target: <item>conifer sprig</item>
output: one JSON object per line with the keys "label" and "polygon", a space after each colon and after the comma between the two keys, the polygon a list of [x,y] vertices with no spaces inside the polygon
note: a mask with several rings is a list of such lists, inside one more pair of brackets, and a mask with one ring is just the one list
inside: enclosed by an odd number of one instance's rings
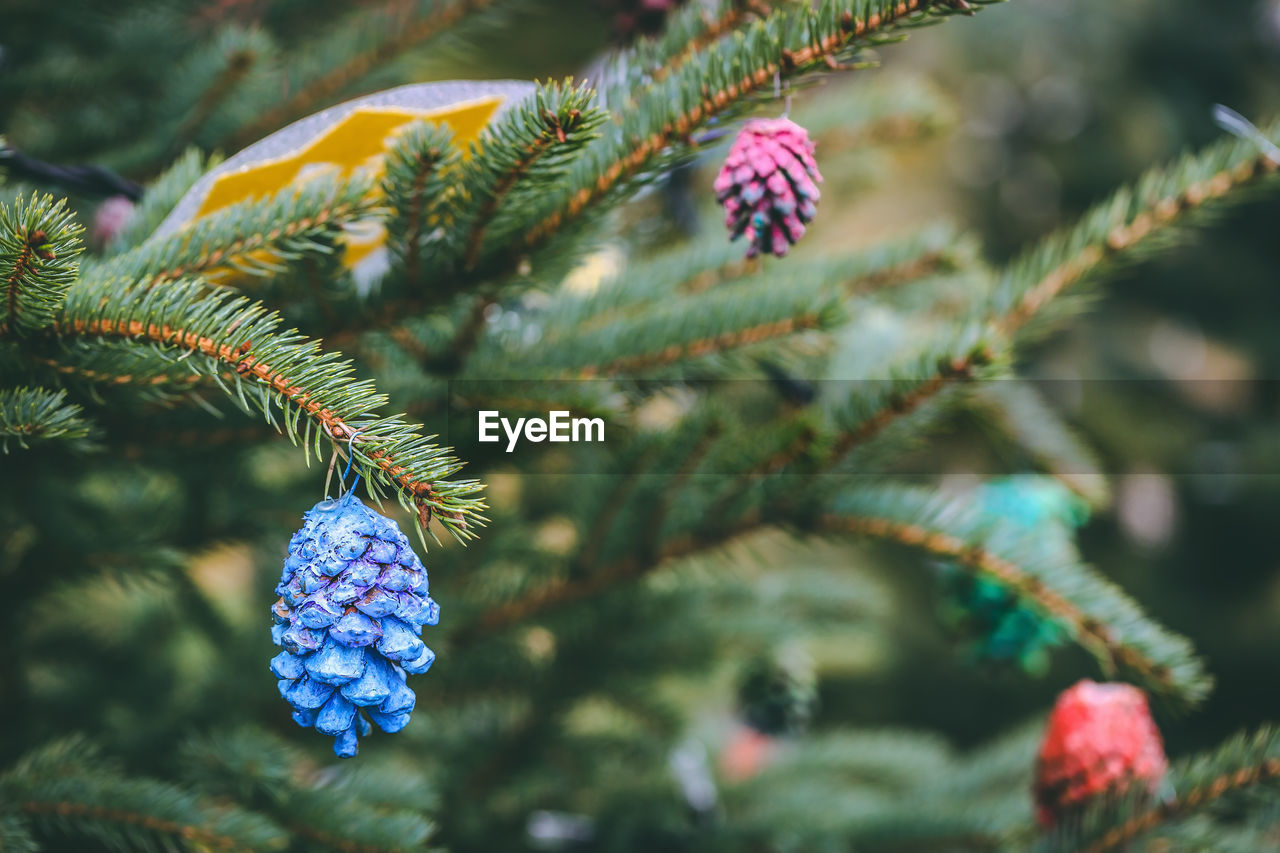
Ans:
{"label": "conifer sprig", "polygon": [[[94,280],[74,289],[56,326],[61,337],[74,339],[117,339],[148,342],[175,352],[195,352],[235,371],[238,379],[230,390],[243,408],[257,408],[274,424],[273,407],[283,410],[283,429],[291,440],[323,459],[323,436],[342,443],[352,442],[357,469],[369,479],[394,489],[405,507],[414,511],[423,530],[433,516],[458,538],[473,536],[468,523],[483,521],[475,481],[446,481],[462,464],[398,416],[380,416],[375,413],[386,401],[367,381],[354,381],[352,365],[337,353],[320,351],[319,344],[293,331],[279,332],[280,317],[257,302],[195,281],[178,281],[156,289],[142,283],[120,285],[116,280]],[[192,369],[209,369],[196,362]]]}
{"label": "conifer sprig", "polygon": [[[412,277],[419,273],[421,256],[429,234],[442,228],[441,211],[456,191],[453,186],[460,154],[452,142],[452,135],[447,125],[418,122],[397,135],[386,156],[382,187],[388,214],[387,224],[388,248]],[[439,238],[433,235],[431,243],[438,242]]]}
{"label": "conifer sprig", "polygon": [[257,815],[226,804],[213,804],[184,789],[158,781],[127,776],[103,760],[82,740],[60,742],[29,755],[0,779],[0,790],[40,835],[77,839],[91,838],[108,847],[159,851],[194,846],[231,853],[259,853],[284,848],[288,838],[279,828]]}
{"label": "conifer sprig", "polygon": [[25,336],[47,327],[52,321],[68,290],[75,281],[79,268],[78,258],[83,249],[80,237],[82,229],[67,209],[64,200],[54,200],[52,196],[36,194],[29,198],[19,196],[12,208],[0,201],[0,337],[7,335]]}
{"label": "conifer sprig", "polygon": [[[168,86],[172,100],[178,108],[180,117],[170,133],[166,134],[169,156],[203,137],[210,124],[220,124],[218,113],[227,105],[236,106],[241,89],[255,82],[254,77],[265,77],[264,67],[276,59],[276,48],[270,37],[262,29],[233,27],[221,29],[211,42],[199,50],[176,71],[176,79]],[[193,101],[193,92],[200,92]]]}
{"label": "conifer sprig", "polygon": [[[1246,194],[1235,191],[1261,183],[1280,167],[1266,155],[1260,155],[1254,142],[1228,138],[1166,166],[1148,172],[1131,187],[1124,188],[1085,214],[1075,226],[1052,235],[1007,267],[993,294],[992,315],[997,328],[1008,335],[1020,331],[1039,315],[1047,305],[1069,289],[1077,290],[1094,280],[1106,263],[1122,257],[1128,262],[1170,245],[1177,233],[1175,226],[1196,224],[1221,207],[1220,199],[1229,195],[1235,200]],[[1280,138],[1280,122],[1266,129],[1267,138]]]}
{"label": "conifer sprig", "polygon": [[25,357],[69,381],[86,384],[93,395],[103,387],[126,387],[142,400],[169,400],[173,394],[204,385],[221,384],[225,387],[236,379],[233,371],[205,364],[196,370],[192,360],[205,360],[205,356],[196,354],[158,358],[154,346],[127,341],[63,341],[59,347],[40,352],[30,352]]}
{"label": "conifer sprig", "polygon": [[1177,763],[1170,770],[1164,786],[1173,793],[1162,802],[1152,805],[1149,798],[1133,795],[1114,801],[1100,803],[1087,814],[1077,827],[1069,827],[1048,839],[1044,850],[1065,853],[1104,853],[1125,849],[1131,842],[1152,832],[1231,801],[1247,806],[1249,795],[1280,788],[1280,731],[1267,727],[1252,735],[1235,735],[1217,749]]}
{"label": "conifer sprig", "polygon": [[210,796],[230,799],[240,807],[262,813],[308,846],[346,853],[388,853],[424,849],[433,825],[418,813],[431,797],[431,791],[406,767],[393,775],[352,768],[338,779],[325,779],[323,774],[306,771],[309,762],[305,754],[276,737],[253,729],[241,729],[212,735],[190,742],[182,753],[184,768],[192,786]]}
{"label": "conifer sprig", "polygon": [[690,59],[675,74],[643,93],[634,110],[590,152],[591,158],[553,211],[524,234],[524,245],[530,249],[538,248],[595,204],[619,196],[619,191],[666,163],[677,149],[688,150],[692,133],[712,119],[723,120],[744,110],[752,97],[771,91],[775,80],[840,66],[840,61],[909,27],[921,24],[931,16],[954,13],[951,5],[930,0],[830,0],[814,11],[799,4],[781,9],[733,38],[717,42]]}
{"label": "conifer sprig", "polygon": [[19,448],[28,449],[30,443],[58,439],[78,444],[90,434],[90,424],[84,419],[81,405],[66,402],[66,391],[20,387],[13,389],[0,389],[0,450],[7,454],[12,440]]}
{"label": "conifer sprig", "polygon": [[[679,301],[659,301],[608,322],[578,326],[571,317],[547,316],[546,328],[538,347],[525,352],[518,370],[547,368],[580,378],[644,374],[681,362],[707,358],[768,341],[776,341],[807,330],[832,330],[846,317],[840,288],[820,278],[803,278],[780,290],[772,279],[763,276],[723,289],[714,289],[687,295]],[[507,355],[492,355],[482,363],[484,371],[501,370],[497,363],[509,360]],[[609,354],[608,362],[599,362],[602,352]]]}
{"label": "conifer sprig", "polygon": [[1080,562],[1068,535],[1048,536],[1039,531],[1030,534],[1008,524],[995,524],[975,509],[968,497],[950,498],[925,490],[892,485],[844,492],[822,520],[823,527],[888,540],[953,560],[1011,590],[1044,615],[1070,631],[1075,640],[1097,657],[1106,674],[1134,677],[1152,693],[1183,709],[1197,705],[1207,694],[1213,683],[1187,641],[1150,622],[1129,598]]}
{"label": "conifer sprig", "polygon": [[344,224],[370,215],[377,207],[371,197],[372,182],[367,176],[355,175],[344,179],[318,178],[296,187],[285,187],[270,198],[239,203],[209,215],[172,234],[153,237],[135,249],[85,271],[86,277],[140,280],[148,286],[197,274],[213,282],[236,275],[261,276],[278,274],[307,256],[330,256],[338,250],[337,242]]}
{"label": "conifer sprig", "polygon": [[[714,7],[708,9],[704,4],[690,3],[672,13],[661,34],[655,38],[639,40],[615,62],[633,72],[620,79],[626,83],[625,89],[619,85],[618,90],[629,95],[645,76],[660,82],[702,50],[756,18],[768,14],[779,2],[767,0],[718,0]],[[606,73],[607,78],[616,75]]]}
{"label": "conifer sprig", "polygon": [[597,136],[595,132],[608,115],[594,105],[595,93],[584,85],[574,86],[567,82],[540,86],[529,104],[521,104],[485,131],[463,171],[461,196],[479,199],[479,208],[461,215],[466,235],[461,245],[465,246],[464,267],[474,270],[487,244],[504,247],[527,222],[528,211],[553,181],[562,177],[578,151]]}

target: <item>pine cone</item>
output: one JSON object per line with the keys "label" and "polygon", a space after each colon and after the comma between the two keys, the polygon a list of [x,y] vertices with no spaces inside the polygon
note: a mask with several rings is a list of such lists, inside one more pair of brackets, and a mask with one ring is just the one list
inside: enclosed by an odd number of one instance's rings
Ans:
{"label": "pine cone", "polygon": [[394,521],[376,514],[350,492],[338,499],[321,501],[305,514],[303,527],[292,536],[273,612],[272,640],[285,649],[269,663],[283,697],[294,707],[294,721],[335,737],[334,751],[340,758],[356,755],[358,735],[367,735],[372,729],[364,713],[387,734],[405,727],[417,698],[406,682],[406,673],[425,673],[436,657],[420,638],[422,625],[437,625],[440,608],[428,595],[427,571]]}
{"label": "pine cone", "polygon": [[[1001,583],[974,573],[953,563],[944,563],[939,568],[943,619],[968,637],[969,651],[974,658],[1002,663],[1016,662],[1025,672],[1042,675],[1049,666],[1049,650],[1065,641],[1067,634],[1064,628],[1046,615],[1026,605],[1023,598]],[[1033,531],[1037,537],[1069,535],[1070,530],[1083,524],[1089,516],[1089,505],[1051,477],[1020,475],[997,479],[984,484],[975,493],[976,504],[989,519]]]}
{"label": "pine cone", "polygon": [[135,214],[135,204],[128,198],[120,194],[105,199],[94,212],[91,226],[89,230],[89,242],[97,250],[104,250],[123,231]]}
{"label": "pine cone", "polygon": [[1039,822],[1047,827],[1078,813],[1098,796],[1122,794],[1139,782],[1153,795],[1168,768],[1160,734],[1151,716],[1144,692],[1130,685],[1115,683],[1100,684],[1085,679],[1061,694],[1051,714],[1037,761],[1034,793]]}
{"label": "pine cone", "polygon": [[983,512],[1029,528],[1044,529],[1046,523],[1057,522],[1070,527],[1080,527],[1088,521],[1090,510],[1088,503],[1051,477],[1032,475],[1017,475],[1000,478],[986,483],[979,488],[977,498]]}
{"label": "pine cone", "polygon": [[804,729],[812,717],[817,704],[817,685],[811,659],[799,653],[783,653],[760,656],[753,659],[744,670],[738,688],[738,701],[744,723],[764,735],[775,736],[798,733]]}
{"label": "pine cone", "polygon": [[754,257],[762,251],[782,257],[805,233],[805,224],[813,220],[820,194],[816,184],[823,181],[813,155],[815,147],[804,128],[787,119],[755,119],[746,124],[735,141],[714,185],[717,201],[725,207],[725,222],[734,240],[745,234],[750,244],[746,257]]}

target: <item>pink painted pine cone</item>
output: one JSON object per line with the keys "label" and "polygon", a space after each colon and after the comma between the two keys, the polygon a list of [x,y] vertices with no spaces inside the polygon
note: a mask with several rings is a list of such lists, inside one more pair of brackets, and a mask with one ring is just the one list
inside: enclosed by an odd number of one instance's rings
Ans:
{"label": "pink painted pine cone", "polygon": [[820,195],[817,185],[822,179],[813,155],[815,147],[804,128],[787,119],[757,119],[747,122],[735,141],[714,185],[717,201],[725,207],[725,222],[734,240],[745,234],[750,244],[746,257],[754,257],[761,252],[782,256],[805,234],[805,224],[813,220]]}

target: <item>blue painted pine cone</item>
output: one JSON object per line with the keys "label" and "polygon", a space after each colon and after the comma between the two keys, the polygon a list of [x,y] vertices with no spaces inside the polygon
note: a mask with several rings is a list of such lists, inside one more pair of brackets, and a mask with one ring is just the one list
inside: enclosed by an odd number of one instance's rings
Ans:
{"label": "blue painted pine cone", "polygon": [[272,640],[285,649],[269,662],[282,695],[294,709],[293,720],[335,738],[334,751],[340,758],[356,755],[358,738],[371,732],[370,720],[386,733],[397,732],[407,724],[416,699],[405,675],[425,673],[436,655],[420,639],[422,625],[437,625],[440,607],[428,596],[428,578],[422,563],[395,522],[370,510],[351,491],[337,500],[323,500],[304,515],[304,525],[292,537],[277,593],[281,596],[273,607]]}

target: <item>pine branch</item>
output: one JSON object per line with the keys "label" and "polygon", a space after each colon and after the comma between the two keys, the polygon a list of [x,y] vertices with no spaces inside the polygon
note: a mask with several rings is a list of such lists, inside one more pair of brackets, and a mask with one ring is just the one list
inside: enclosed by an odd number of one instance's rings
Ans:
{"label": "pine branch", "polygon": [[997,380],[981,384],[975,391],[974,405],[998,424],[1000,430],[1024,448],[1041,468],[1056,478],[1095,508],[1106,507],[1110,501],[1109,489],[1098,460],[1092,449],[1074,433],[1030,383],[1018,380]]}
{"label": "pine branch", "polygon": [[[1245,143],[1224,141],[1197,156],[1188,157],[1171,169],[1154,171],[1138,183],[1136,190],[1124,190],[1083,218],[1078,226],[1050,239],[1008,269],[997,288],[986,331],[979,335],[990,341],[963,355],[939,360],[936,369],[919,371],[914,388],[896,388],[889,384],[879,390],[876,401],[855,400],[867,414],[855,418],[833,448],[832,461],[842,460],[851,448],[868,442],[905,414],[914,412],[959,380],[971,378],[976,371],[1003,356],[1003,339],[1016,333],[1068,287],[1096,269],[1103,260],[1133,250],[1149,251],[1168,244],[1148,238],[1171,225],[1180,213],[1192,211],[1209,199],[1216,199],[1276,167]],[[1146,200],[1149,209],[1135,206],[1134,198]]]}
{"label": "pine branch", "polygon": [[280,104],[264,112],[254,121],[241,128],[227,144],[232,149],[242,148],[280,127],[288,121],[310,112],[327,103],[365,75],[399,55],[447,31],[464,20],[491,7],[495,0],[428,0],[418,3],[411,20],[404,20],[405,3],[388,1],[377,14],[362,10],[348,17],[339,28],[348,39],[352,32],[363,33],[362,41],[373,41],[372,45],[336,64],[327,67],[325,73],[308,82]]}
{"label": "pine branch", "polygon": [[1212,683],[1186,639],[1171,634],[1148,620],[1121,591],[1080,563],[1068,536],[1031,535],[1013,526],[993,523],[976,510],[968,498],[944,498],[922,489],[886,486],[844,493],[820,523],[825,529],[860,534],[897,543],[955,561],[1009,589],[1042,614],[1068,629],[1077,641],[1095,655],[1108,674],[1119,673],[1135,677],[1156,694],[1181,707],[1195,706],[1207,695]]}
{"label": "pine branch", "polygon": [[239,203],[202,218],[177,233],[151,239],[134,249],[86,271],[86,277],[136,279],[149,286],[195,274],[216,281],[232,275],[265,276],[285,272],[287,265],[311,256],[328,256],[339,250],[338,241],[344,224],[369,215],[376,209],[371,197],[372,184],[366,177],[354,176],[346,180],[316,179],[295,187],[286,187],[269,199]]}
{"label": "pine branch", "polygon": [[1165,825],[1206,811],[1227,801],[1240,801],[1263,788],[1270,793],[1280,782],[1280,732],[1272,728],[1265,728],[1251,736],[1237,735],[1215,750],[1176,764],[1169,772],[1166,785],[1174,794],[1154,807],[1146,797],[1133,795],[1121,801],[1098,804],[1083,820],[1079,832],[1069,829],[1047,839],[1046,849],[1052,851],[1078,851],[1082,853],[1102,853],[1123,849],[1131,842]]}
{"label": "pine branch", "polygon": [[[396,490],[404,507],[415,511],[424,531],[433,515],[456,537],[468,538],[468,520],[481,521],[482,502],[473,496],[479,487],[474,481],[443,481],[462,466],[443,449],[432,444],[399,417],[373,414],[386,400],[366,381],[353,381],[351,364],[295,332],[279,332],[280,317],[248,299],[198,282],[178,281],[158,290],[138,283],[121,288],[115,281],[82,284],[73,290],[56,328],[64,339],[109,339],[147,341],[177,352],[197,352],[236,371],[237,381],[229,391],[244,409],[257,408],[274,424],[273,406],[284,410],[284,430],[294,443],[301,439],[305,450],[323,460],[322,435],[345,444],[355,435],[356,466],[366,477]],[[256,393],[244,394],[246,381]]]}
{"label": "pine branch", "polygon": [[51,349],[52,355],[36,352],[25,353],[24,357],[32,363],[43,366],[58,376],[80,381],[90,386],[127,387],[145,400],[170,400],[173,396],[199,386],[219,384],[225,388],[236,379],[234,372],[214,369],[207,365],[195,370],[190,360],[205,358],[199,355],[175,356],[168,360],[158,357],[152,345],[129,342],[96,342],[91,344],[79,341]]}
{"label": "pine branch", "polygon": [[880,291],[917,281],[931,275],[955,271],[971,264],[976,253],[972,243],[956,233],[948,225],[937,225],[903,237],[881,243],[842,259],[847,290],[859,294]]}
{"label": "pine branch", "polygon": [[39,835],[90,837],[107,846],[158,851],[172,849],[209,849],[250,852],[282,849],[287,838],[272,824],[258,816],[223,804],[212,805],[184,790],[162,782],[125,776],[99,759],[82,741],[67,741],[30,755],[0,780],[0,790],[27,816]]}
{"label": "pine branch", "polygon": [[17,816],[0,814],[0,851],[7,853],[39,853],[40,849],[35,840],[31,835],[25,822]]}
{"label": "pine branch", "polygon": [[757,531],[764,524],[760,514],[752,513],[706,536],[684,536],[673,539],[664,544],[655,557],[645,560],[636,555],[630,555],[597,569],[585,577],[556,581],[532,590],[520,597],[488,609],[472,622],[454,632],[449,639],[454,648],[463,648],[481,639],[490,637],[502,630],[553,610],[586,600],[625,583],[635,581],[673,561],[720,547],[740,537]]}
{"label": "pine branch", "polygon": [[35,388],[0,389],[0,450],[8,454],[10,440],[14,440],[21,449],[28,449],[31,442],[58,440],[71,442],[75,446],[84,446],[83,440],[90,434],[90,426],[82,416],[82,408],[78,405],[65,402],[66,392]]}
{"label": "pine branch", "polygon": [[930,0],[878,0],[851,2],[827,2],[816,12],[798,5],[773,14],[754,25],[740,38],[718,42],[694,57],[673,76],[646,93],[620,131],[595,148],[591,166],[576,177],[577,188],[561,199],[556,208],[525,234],[524,247],[535,250],[594,205],[612,196],[665,162],[672,150],[687,146],[690,135],[712,118],[724,118],[744,108],[743,100],[772,89],[775,76],[786,79],[839,65],[839,60],[865,47],[879,42],[906,27],[921,24],[928,16],[952,13],[950,6]]}
{"label": "pine branch", "polygon": [[759,17],[767,16],[779,2],[766,0],[720,0],[717,7],[707,11],[699,3],[692,3],[674,13],[659,38],[638,42],[626,56],[628,63],[648,72],[654,81],[661,81],[677,70],[692,57],[727,35]]}
{"label": "pine branch", "polygon": [[824,468],[830,470],[849,466],[852,452],[887,434],[893,427],[912,436],[918,436],[919,430],[903,429],[901,425],[918,426],[911,418],[923,414],[926,407],[959,382],[966,382],[984,375],[984,369],[997,363],[997,357],[990,347],[980,344],[959,355],[933,358],[930,353],[918,361],[922,364],[932,360],[935,366],[932,371],[915,367],[883,381],[871,380],[871,392],[852,396],[841,419],[840,432],[832,443]]}
{"label": "pine branch", "polygon": [[[1237,190],[1259,184],[1277,170],[1277,164],[1260,154],[1252,142],[1227,139],[1166,167],[1150,171],[1132,187],[1121,190],[1083,216],[1077,225],[1055,234],[1011,264],[1004,273],[995,292],[992,309],[997,328],[1008,335],[1020,331],[1051,302],[1069,289],[1078,289],[1094,281],[1106,263],[1123,255],[1127,261],[1173,244],[1177,234],[1173,226],[1198,222],[1202,211],[1211,213],[1222,205],[1214,203]],[[1280,122],[1267,129],[1268,138],[1280,138]]]}
{"label": "pine branch", "polygon": [[480,258],[487,230],[492,229],[495,235],[489,241],[503,245],[527,220],[522,216],[495,216],[511,194],[516,194],[510,207],[523,210],[520,197],[539,192],[543,186],[562,175],[568,158],[594,137],[593,129],[603,123],[606,113],[593,107],[594,93],[584,87],[572,88],[567,85],[539,88],[529,108],[519,107],[486,131],[468,165],[475,164],[483,202],[470,218],[465,241],[465,269],[474,269]]}
{"label": "pine branch", "polygon": [[221,30],[211,41],[177,70],[175,81],[170,86],[171,101],[180,101],[184,114],[169,135],[168,150],[171,154],[198,140],[221,108],[251,80],[251,75],[275,56],[275,46],[263,30],[228,27]]}
{"label": "pine branch", "polygon": [[[655,305],[722,287],[730,288],[769,281],[776,283],[775,264],[760,258],[744,260],[739,246],[719,239],[705,240],[640,263],[629,264],[619,273],[601,282],[594,291],[586,295],[565,291],[553,299],[544,314],[555,319],[556,327],[583,333],[653,309]],[[839,283],[847,292],[861,293],[890,288],[940,271],[952,270],[967,263],[971,248],[947,227],[933,227],[853,253],[815,262],[787,259],[787,281]]]}
{"label": "pine branch", "polygon": [[83,249],[80,239],[82,228],[75,222],[64,201],[36,194],[28,201],[19,195],[12,209],[0,201],[0,284],[3,288],[3,303],[0,307],[0,337],[7,334],[28,335],[49,325],[78,273],[78,257]]}
{"label": "pine branch", "polygon": [[[415,278],[426,272],[474,271],[479,261],[497,249],[505,249],[526,227],[532,213],[542,206],[549,187],[561,183],[568,167],[581,153],[584,146],[593,139],[607,114],[594,106],[594,93],[585,87],[566,84],[541,84],[533,95],[490,124],[451,177],[449,191],[435,197],[428,217],[442,229],[435,241],[436,253],[429,270],[407,270]],[[436,301],[455,292],[456,287],[427,295]]]}
{"label": "pine branch", "polygon": [[452,143],[452,135],[448,126],[421,122],[413,125],[398,135],[385,158],[385,171],[382,188],[390,214],[387,221],[388,249],[412,275],[420,269],[420,256],[426,236],[425,231],[428,225],[433,229],[440,228],[439,215],[431,210],[450,196],[453,176],[458,168],[459,153]]}
{"label": "pine branch", "polygon": [[730,511],[733,504],[741,499],[758,483],[801,462],[819,444],[820,432],[810,420],[798,418],[786,418],[776,434],[762,435],[756,430],[750,435],[748,445],[749,455],[738,467],[739,471],[720,489],[709,505],[704,515],[709,518],[732,517]]}
{"label": "pine branch", "polygon": [[[803,278],[789,282],[787,288],[779,288],[774,280],[762,276],[730,288],[708,290],[677,300],[663,300],[599,325],[583,324],[572,314],[548,314],[537,346],[523,344],[515,354],[498,340],[491,349],[478,353],[474,369],[479,375],[503,375],[514,368],[523,372],[549,371],[556,375],[590,378],[657,371],[680,362],[723,356],[735,350],[787,337],[809,330],[833,330],[846,317],[841,292],[822,278]],[[600,363],[601,353],[607,353],[610,360]]]}
{"label": "pine branch", "polygon": [[310,763],[304,754],[274,736],[252,729],[242,729],[190,742],[182,754],[189,782],[211,795],[228,798],[245,808],[264,813],[314,850],[314,845],[341,853],[389,853],[424,849],[433,826],[419,814],[429,793],[407,768],[396,768],[394,774],[374,774],[346,768],[333,779],[306,769]]}

